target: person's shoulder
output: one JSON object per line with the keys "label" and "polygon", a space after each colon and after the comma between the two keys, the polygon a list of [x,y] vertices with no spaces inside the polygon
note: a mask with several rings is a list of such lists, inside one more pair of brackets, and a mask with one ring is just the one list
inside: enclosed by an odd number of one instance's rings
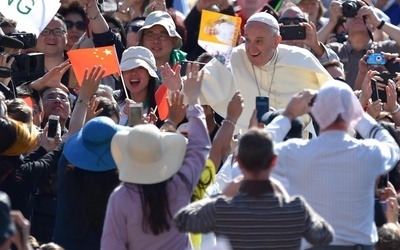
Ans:
{"label": "person's shoulder", "polygon": [[297,46],[293,46],[284,44],[279,44],[278,47],[279,55],[284,56],[286,55],[291,56],[301,55],[302,56],[311,56],[312,54],[310,51],[304,48],[301,48]]}
{"label": "person's shoulder", "polygon": [[330,48],[336,52],[337,51],[342,49],[346,46],[347,42],[342,43],[336,42],[333,42],[324,44],[327,48]]}
{"label": "person's shoulder", "polygon": [[305,198],[303,196],[299,195],[292,195],[294,196],[287,197],[286,200],[287,204],[290,204],[292,206],[297,206],[305,208],[304,207],[306,206],[307,202]]}

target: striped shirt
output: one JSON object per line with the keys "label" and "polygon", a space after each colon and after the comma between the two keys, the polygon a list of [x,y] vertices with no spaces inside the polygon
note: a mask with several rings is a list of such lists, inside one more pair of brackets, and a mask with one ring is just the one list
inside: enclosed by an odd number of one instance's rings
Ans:
{"label": "striped shirt", "polygon": [[239,194],[233,197],[232,199],[222,196],[213,199],[203,200],[193,203],[179,211],[174,219],[174,223],[178,230],[202,233],[214,232],[218,236],[224,236],[228,238],[233,249],[300,249],[302,236],[315,246],[327,245],[333,240],[333,230],[330,225],[313,210],[303,198],[298,196],[290,198],[286,198],[282,195],[272,186],[270,181],[264,181],[244,181],[241,186]]}

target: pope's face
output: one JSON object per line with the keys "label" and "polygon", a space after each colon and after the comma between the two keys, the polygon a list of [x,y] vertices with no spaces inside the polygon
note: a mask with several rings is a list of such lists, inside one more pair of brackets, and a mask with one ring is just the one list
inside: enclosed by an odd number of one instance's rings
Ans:
{"label": "pope's face", "polygon": [[281,36],[276,33],[272,27],[264,23],[254,21],[246,23],[244,35],[246,40],[245,44],[246,52],[248,58],[251,63],[256,66],[262,66],[269,62],[273,56],[274,52],[281,40]]}

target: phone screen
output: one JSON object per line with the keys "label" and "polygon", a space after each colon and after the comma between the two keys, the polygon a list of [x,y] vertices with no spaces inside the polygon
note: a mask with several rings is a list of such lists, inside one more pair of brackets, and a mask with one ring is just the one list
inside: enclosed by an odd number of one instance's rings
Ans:
{"label": "phone screen", "polygon": [[371,98],[373,102],[377,101],[379,98],[379,94],[377,85],[377,81],[376,80],[372,78],[371,80],[371,84],[372,92]]}
{"label": "phone screen", "polygon": [[280,35],[282,36],[282,40],[302,40],[306,39],[306,30],[304,26],[294,25],[285,25],[280,27]]}
{"label": "phone screen", "polygon": [[142,123],[142,119],[143,111],[142,104],[131,104],[129,107],[129,111],[128,126],[130,126],[132,127],[138,124],[140,124]]}
{"label": "phone screen", "polygon": [[262,122],[262,116],[269,111],[269,98],[267,97],[262,96],[258,96],[257,95],[256,100],[257,118],[258,122]]}
{"label": "phone screen", "polygon": [[56,136],[58,127],[58,121],[57,119],[53,119],[49,118],[48,123],[48,138],[54,138]]}

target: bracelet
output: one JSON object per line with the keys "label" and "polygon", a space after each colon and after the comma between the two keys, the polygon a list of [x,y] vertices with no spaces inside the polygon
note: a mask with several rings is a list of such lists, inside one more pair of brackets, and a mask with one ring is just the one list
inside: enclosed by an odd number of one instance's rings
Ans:
{"label": "bracelet", "polygon": [[231,126],[232,124],[234,128],[236,125],[234,122],[228,119],[224,119],[223,122],[227,122],[231,124]]}
{"label": "bracelet", "polygon": [[86,102],[83,100],[78,100],[77,99],[76,104],[84,104],[89,107],[90,103],[91,102]]}
{"label": "bracelet", "polygon": [[397,106],[395,110],[391,112],[391,115],[394,115],[400,111],[400,106],[398,103]]}
{"label": "bracelet", "polygon": [[168,123],[174,127],[175,128],[176,128],[176,124],[169,119],[167,119],[163,122],[166,123]]}
{"label": "bracelet", "polygon": [[88,18],[91,20],[95,20],[100,16],[100,12],[96,12],[98,13],[93,17],[90,16],[88,12],[87,14]]}
{"label": "bracelet", "polygon": [[384,26],[385,22],[383,19],[378,26],[376,28],[379,30]]}

